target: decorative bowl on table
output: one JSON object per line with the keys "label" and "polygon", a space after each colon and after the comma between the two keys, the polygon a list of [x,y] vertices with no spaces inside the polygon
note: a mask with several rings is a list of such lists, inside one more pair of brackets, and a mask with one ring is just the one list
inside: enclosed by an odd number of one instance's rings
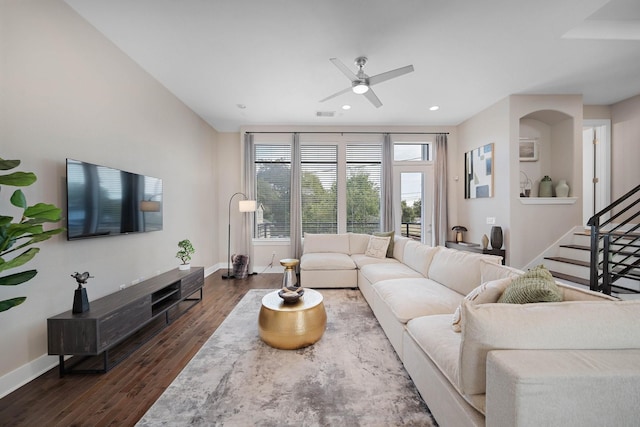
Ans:
{"label": "decorative bowl on table", "polygon": [[297,302],[304,293],[304,288],[300,287],[283,287],[277,294],[283,299],[285,303],[293,303]]}

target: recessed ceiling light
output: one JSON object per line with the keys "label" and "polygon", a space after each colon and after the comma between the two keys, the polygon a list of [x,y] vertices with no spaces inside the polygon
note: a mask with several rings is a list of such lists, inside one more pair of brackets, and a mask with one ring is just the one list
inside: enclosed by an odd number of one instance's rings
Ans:
{"label": "recessed ceiling light", "polygon": [[351,106],[347,104],[346,104],[342,106],[342,109],[345,110],[350,110],[351,108]]}
{"label": "recessed ceiling light", "polygon": [[428,109],[431,111],[435,111],[439,110],[440,107],[436,105],[432,106]]}

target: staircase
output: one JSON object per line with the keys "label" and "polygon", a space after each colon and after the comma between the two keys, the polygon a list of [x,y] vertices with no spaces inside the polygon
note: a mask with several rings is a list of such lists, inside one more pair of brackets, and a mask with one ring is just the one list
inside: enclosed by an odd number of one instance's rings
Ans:
{"label": "staircase", "polygon": [[559,281],[616,296],[622,299],[640,299],[640,186],[638,186],[592,217],[588,222],[589,229],[578,227],[558,241],[554,250],[548,251],[544,258],[544,263]]}

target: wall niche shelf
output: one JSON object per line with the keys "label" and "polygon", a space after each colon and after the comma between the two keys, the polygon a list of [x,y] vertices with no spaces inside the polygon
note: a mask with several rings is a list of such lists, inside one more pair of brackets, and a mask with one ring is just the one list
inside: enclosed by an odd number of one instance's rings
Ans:
{"label": "wall niche shelf", "polygon": [[519,197],[520,202],[524,205],[570,205],[575,204],[578,198],[576,197]]}

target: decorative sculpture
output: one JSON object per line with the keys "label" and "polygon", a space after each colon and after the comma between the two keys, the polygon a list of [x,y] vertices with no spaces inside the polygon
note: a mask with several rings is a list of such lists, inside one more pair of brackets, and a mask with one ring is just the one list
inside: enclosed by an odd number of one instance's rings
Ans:
{"label": "decorative sculpture", "polygon": [[87,283],[87,280],[94,277],[88,272],[81,273],[75,272],[70,276],[74,278],[78,284],[78,288],[75,289],[72,311],[74,313],[81,313],[85,312],[89,310],[89,303],[87,294],[86,289],[82,285]]}

